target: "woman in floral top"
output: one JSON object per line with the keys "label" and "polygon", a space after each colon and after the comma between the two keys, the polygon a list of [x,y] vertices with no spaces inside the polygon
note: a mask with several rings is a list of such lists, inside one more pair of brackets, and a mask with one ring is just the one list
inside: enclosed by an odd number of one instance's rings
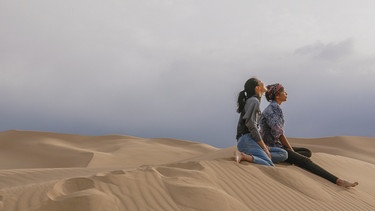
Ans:
{"label": "woman in floral top", "polygon": [[354,187],[358,185],[358,182],[349,182],[345,180],[341,179],[330,173],[310,160],[309,158],[311,155],[311,151],[305,148],[292,147],[284,133],[284,118],[282,110],[280,105],[287,100],[287,94],[284,88],[281,84],[274,84],[266,86],[268,90],[265,94],[266,98],[270,103],[264,110],[261,117],[260,124],[260,133],[265,144],[271,147],[277,147],[282,148],[286,150],[288,154],[288,158],[285,162],[295,165],[324,178],[340,186],[347,187]]}

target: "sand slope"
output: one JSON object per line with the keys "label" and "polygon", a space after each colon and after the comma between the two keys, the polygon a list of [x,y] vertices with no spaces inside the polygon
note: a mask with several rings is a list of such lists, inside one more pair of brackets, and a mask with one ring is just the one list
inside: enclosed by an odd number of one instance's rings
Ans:
{"label": "sand slope", "polygon": [[359,187],[348,189],[339,187],[317,176],[293,166],[281,164],[274,168],[247,163],[236,164],[232,157],[233,147],[222,149],[199,143],[170,139],[147,139],[115,135],[98,137],[26,131],[5,131],[0,134],[0,210],[108,210],[112,211],[119,210],[375,210],[375,159],[371,151],[375,146],[375,138],[357,137],[333,137],[317,139],[289,139],[297,146],[307,146],[314,151],[312,159],[331,172],[345,179],[360,181]]}

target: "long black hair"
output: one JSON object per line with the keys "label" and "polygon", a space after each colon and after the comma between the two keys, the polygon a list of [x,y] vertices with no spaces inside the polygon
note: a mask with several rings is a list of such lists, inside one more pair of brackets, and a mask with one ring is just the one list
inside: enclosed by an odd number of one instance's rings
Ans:
{"label": "long black hair", "polygon": [[238,96],[237,105],[237,112],[240,113],[241,113],[245,105],[247,99],[255,95],[256,95],[255,87],[259,85],[259,81],[258,79],[253,77],[247,80],[244,85],[244,90],[240,92],[239,92]]}

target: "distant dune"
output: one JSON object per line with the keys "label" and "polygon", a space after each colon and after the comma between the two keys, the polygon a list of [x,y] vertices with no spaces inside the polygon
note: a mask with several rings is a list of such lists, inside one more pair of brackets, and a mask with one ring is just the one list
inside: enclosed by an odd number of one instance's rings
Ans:
{"label": "distant dune", "polygon": [[375,158],[373,150],[375,146],[375,138],[361,137],[331,137],[311,139],[289,138],[294,146],[304,146],[310,148],[313,152],[312,160],[334,174],[348,180],[357,181],[361,184],[354,188],[343,188],[292,165],[279,164],[274,168],[243,162],[236,164],[231,156],[236,146],[220,149],[201,143],[172,139],[148,139],[136,137],[116,135],[100,136],[87,136],[30,131],[6,131],[0,133],[0,210],[9,211],[19,210],[24,211],[82,211],[95,210],[99,211],[146,210],[182,210],[186,211],[201,210],[322,210],[375,210]]}

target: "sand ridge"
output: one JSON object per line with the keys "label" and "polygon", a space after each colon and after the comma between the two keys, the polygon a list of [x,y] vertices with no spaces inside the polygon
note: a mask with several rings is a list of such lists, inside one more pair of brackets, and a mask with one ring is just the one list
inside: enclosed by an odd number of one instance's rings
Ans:
{"label": "sand ridge", "polygon": [[220,149],[201,143],[172,139],[147,139],[136,137],[116,135],[102,136],[87,136],[29,131],[6,131],[0,133],[0,200],[0,210],[143,210],[323,210],[375,210],[375,185],[372,180],[375,176],[375,165],[368,149],[375,146],[375,138],[359,137],[333,137],[317,139],[291,139],[294,145],[310,147],[313,151],[312,160],[333,173],[348,180],[356,180],[360,182],[359,187],[347,189],[337,186],[324,179],[291,165],[279,164],[275,168],[242,162],[238,164],[234,162],[232,154],[235,147]]}

